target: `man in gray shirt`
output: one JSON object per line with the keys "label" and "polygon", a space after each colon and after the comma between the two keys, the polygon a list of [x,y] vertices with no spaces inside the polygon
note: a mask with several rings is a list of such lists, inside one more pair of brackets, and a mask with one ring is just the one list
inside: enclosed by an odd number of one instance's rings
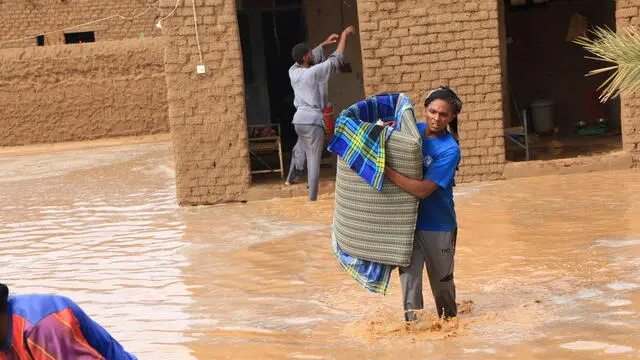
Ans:
{"label": "man in gray shirt", "polygon": [[[289,70],[291,85],[294,91],[294,105],[297,109],[292,122],[294,126],[298,139],[294,148],[290,170],[285,184],[289,185],[298,181],[306,160],[308,170],[309,200],[316,201],[318,193],[320,164],[324,141],[325,128],[322,111],[328,104],[328,79],[337,72],[344,62],[344,53],[347,37],[355,31],[354,26],[349,26],[343,31],[341,36],[334,34],[313,50],[306,44],[298,44],[292,50],[292,57],[296,62]],[[336,51],[326,59],[324,57],[323,46],[335,43],[339,38],[339,43]]]}

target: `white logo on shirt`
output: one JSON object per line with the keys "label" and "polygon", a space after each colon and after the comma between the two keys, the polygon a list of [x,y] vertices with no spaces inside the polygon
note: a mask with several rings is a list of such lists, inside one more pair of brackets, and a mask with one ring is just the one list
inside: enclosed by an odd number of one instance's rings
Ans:
{"label": "white logo on shirt", "polygon": [[433,157],[432,157],[428,155],[424,157],[423,158],[423,165],[425,168],[429,168],[433,161]]}

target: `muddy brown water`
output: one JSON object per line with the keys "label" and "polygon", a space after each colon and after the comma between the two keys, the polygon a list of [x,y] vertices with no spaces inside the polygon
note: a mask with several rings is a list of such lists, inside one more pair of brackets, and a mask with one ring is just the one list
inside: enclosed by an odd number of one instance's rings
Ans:
{"label": "muddy brown water", "polygon": [[155,143],[22,155],[0,155],[0,280],[10,284],[13,293],[56,293],[71,297],[141,359],[395,359],[400,358],[447,359],[623,359],[640,357],[640,172],[631,170],[458,185],[455,194],[460,226],[456,263],[457,296],[466,310],[455,325],[430,318],[434,303],[428,293],[422,325],[409,329],[402,322],[400,286],[395,272],[388,296],[370,294],[359,288],[337,265],[330,252],[330,228],[334,198],[326,195],[313,205],[300,198],[207,207],[178,208],[175,199],[175,185],[169,144]]}

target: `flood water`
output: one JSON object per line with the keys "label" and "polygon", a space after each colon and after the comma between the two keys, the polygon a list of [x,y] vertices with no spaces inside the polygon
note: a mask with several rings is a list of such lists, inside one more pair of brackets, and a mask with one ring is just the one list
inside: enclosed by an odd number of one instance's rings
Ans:
{"label": "flood water", "polygon": [[[404,358],[441,359],[640,359],[640,172],[631,170],[458,185],[455,194],[460,226],[456,259],[456,281],[459,301],[466,310],[457,324],[424,323],[422,327],[406,328],[402,322],[400,284],[395,271],[388,296],[365,293],[338,266],[331,254],[330,228],[334,198],[328,194],[312,205],[300,198],[208,207],[177,207],[170,148],[167,142],[25,155],[0,155],[0,281],[8,283],[13,293],[55,293],[71,297],[140,359],[392,359]],[[432,298],[426,293],[427,311],[435,312]]]}

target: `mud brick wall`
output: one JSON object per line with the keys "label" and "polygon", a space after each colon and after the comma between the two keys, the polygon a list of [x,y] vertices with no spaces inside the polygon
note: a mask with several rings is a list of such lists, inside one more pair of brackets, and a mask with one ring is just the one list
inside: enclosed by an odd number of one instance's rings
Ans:
{"label": "mud brick wall", "polygon": [[[621,122],[623,145],[624,150],[632,153],[635,168],[640,166],[640,94],[623,94],[621,97]],[[617,25],[619,29],[631,26],[640,27],[640,1],[636,0],[617,0],[616,5],[616,11]]]}
{"label": "mud brick wall", "polygon": [[358,10],[364,69],[365,91],[367,95],[391,91],[405,92],[416,104],[418,120],[424,120],[423,100],[428,90],[441,85],[447,85],[453,88],[465,103],[463,111],[459,118],[460,144],[463,158],[458,175],[458,182],[498,179],[502,176],[505,159],[504,149],[499,21],[501,1],[493,0],[414,0],[394,1],[358,0]]}
{"label": "mud brick wall", "polygon": [[[198,30],[203,58],[203,63],[207,68],[207,75],[198,75],[195,68],[200,63],[196,39],[192,3],[188,1],[180,6],[175,15],[165,21],[164,32],[166,36],[165,66],[170,120],[175,162],[178,202],[183,205],[209,204],[239,200],[251,183],[248,150],[247,127],[245,113],[241,49],[236,14],[236,4],[234,0],[196,0]],[[175,5],[175,0],[162,0],[159,5],[168,13]]]}
{"label": "mud brick wall", "polygon": [[[24,37],[74,26],[118,14],[127,17],[131,17],[139,14],[147,9],[152,1],[144,0],[2,0],[0,4],[0,48],[37,46],[36,39],[31,39],[15,42],[6,43],[7,40],[19,39]],[[68,32],[95,31],[96,42],[133,38],[157,36],[161,35],[161,31],[155,27],[155,20],[160,14],[160,10],[152,8],[143,15],[133,20],[113,19],[100,23],[88,25],[78,29],[68,30]],[[57,33],[46,36],[46,45],[64,44],[64,38],[63,33]]]}
{"label": "mud brick wall", "polygon": [[163,59],[164,45],[161,39],[133,40],[59,46],[32,47],[0,50],[0,146],[7,146],[82,140],[110,137],[151,134],[169,131]]}

